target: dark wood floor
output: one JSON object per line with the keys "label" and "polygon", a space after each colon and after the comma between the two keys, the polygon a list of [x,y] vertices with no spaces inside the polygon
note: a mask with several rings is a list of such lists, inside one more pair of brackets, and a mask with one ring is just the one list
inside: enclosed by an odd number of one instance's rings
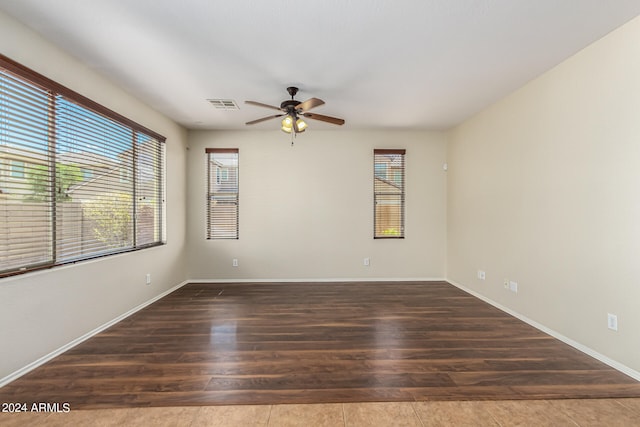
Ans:
{"label": "dark wood floor", "polygon": [[442,282],[398,283],[323,283],[189,284],[1,389],[0,402],[68,402],[73,409],[121,407],[391,401],[640,397],[640,383],[446,283]]}

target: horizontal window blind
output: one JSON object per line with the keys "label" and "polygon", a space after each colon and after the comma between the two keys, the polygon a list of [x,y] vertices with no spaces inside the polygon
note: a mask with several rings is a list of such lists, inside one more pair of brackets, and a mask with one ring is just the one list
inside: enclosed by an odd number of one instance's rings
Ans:
{"label": "horizontal window blind", "polygon": [[400,149],[374,149],[374,238],[404,238],[405,226],[405,156],[406,150]]}
{"label": "horizontal window blind", "polygon": [[0,55],[0,275],[7,275],[141,248],[162,243],[164,190],[163,166],[164,138]]}
{"label": "horizontal window blind", "polygon": [[238,239],[239,235],[239,171],[238,162],[239,153],[238,149],[209,148],[205,150],[207,162],[207,229],[206,235],[207,239]]}
{"label": "horizontal window blind", "polygon": [[34,266],[49,264],[53,262],[53,226],[54,210],[50,183],[54,179],[49,170],[50,159],[49,152],[49,92],[6,73],[0,70],[0,271],[9,271]]}

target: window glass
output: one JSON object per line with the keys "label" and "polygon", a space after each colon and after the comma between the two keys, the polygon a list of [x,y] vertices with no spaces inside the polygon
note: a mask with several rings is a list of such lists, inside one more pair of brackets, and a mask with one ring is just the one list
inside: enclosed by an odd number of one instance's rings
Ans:
{"label": "window glass", "polygon": [[374,238],[404,238],[405,200],[405,150],[381,150],[374,150]]}
{"label": "window glass", "polygon": [[207,162],[207,228],[206,235],[207,239],[238,239],[239,231],[239,175],[238,160],[239,154],[237,149],[217,149],[211,148],[206,150]]}

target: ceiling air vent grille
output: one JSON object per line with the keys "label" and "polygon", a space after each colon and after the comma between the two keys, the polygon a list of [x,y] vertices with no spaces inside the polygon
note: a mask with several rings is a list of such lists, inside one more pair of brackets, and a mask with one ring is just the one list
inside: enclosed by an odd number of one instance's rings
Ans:
{"label": "ceiling air vent grille", "polygon": [[208,99],[207,101],[213,105],[216,109],[229,111],[232,110],[239,110],[238,106],[234,100],[224,99]]}

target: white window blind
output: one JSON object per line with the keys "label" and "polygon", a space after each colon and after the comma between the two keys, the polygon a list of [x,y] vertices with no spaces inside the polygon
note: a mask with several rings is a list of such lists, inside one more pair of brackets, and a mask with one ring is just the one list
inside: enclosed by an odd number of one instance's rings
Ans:
{"label": "white window blind", "polygon": [[239,235],[239,174],[238,161],[239,153],[238,149],[209,148],[205,150],[207,161],[207,228],[206,235],[207,239],[238,239]]}
{"label": "white window blind", "polygon": [[405,206],[405,156],[406,150],[400,149],[374,149],[374,238],[404,238]]}
{"label": "white window blind", "polygon": [[0,55],[0,276],[137,249],[162,243],[164,190],[163,185],[163,168],[164,138],[78,94]]}

